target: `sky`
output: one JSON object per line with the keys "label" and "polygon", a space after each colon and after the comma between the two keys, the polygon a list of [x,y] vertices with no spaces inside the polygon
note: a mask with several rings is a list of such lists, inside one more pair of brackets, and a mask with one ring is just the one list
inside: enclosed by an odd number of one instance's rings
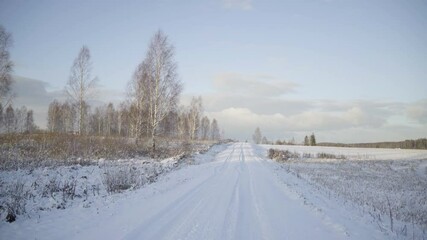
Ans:
{"label": "sky", "polygon": [[48,103],[55,99],[65,99],[63,90],[70,74],[71,65],[83,44],[90,48],[93,65],[92,75],[99,79],[99,90],[95,101],[118,103],[125,99],[126,87],[137,65],[143,60],[151,37],[159,29],[166,33],[174,46],[179,75],[185,87],[181,98],[182,104],[188,104],[192,96],[202,96],[206,116],[217,119],[226,137],[249,141],[256,127],[270,140],[294,138],[299,143],[305,135],[315,133],[318,142],[361,142],[394,141],[427,137],[427,2],[423,0],[201,0],[175,1],[170,0],[148,1],[90,0],[86,1],[0,0],[0,22],[13,37],[14,43],[10,51],[14,63],[15,89],[17,94],[14,105],[24,105],[35,110],[36,124],[45,128]]}

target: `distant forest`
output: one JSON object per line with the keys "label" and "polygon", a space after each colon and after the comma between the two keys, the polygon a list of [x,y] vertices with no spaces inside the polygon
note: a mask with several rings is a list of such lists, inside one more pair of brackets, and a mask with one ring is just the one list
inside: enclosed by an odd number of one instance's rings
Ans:
{"label": "distant forest", "polygon": [[34,111],[24,107],[12,107],[14,98],[12,73],[14,64],[10,58],[9,48],[12,44],[12,36],[0,24],[0,169],[17,169],[28,166],[39,166],[58,162],[65,164],[91,164],[92,159],[125,159],[146,156],[160,159],[191,154],[201,145],[211,145],[220,141],[222,136],[218,121],[205,116],[201,97],[192,97],[189,106],[179,105],[183,86],[177,71],[177,63],[174,58],[175,50],[167,35],[160,30],[155,33],[151,40],[144,58],[138,65],[132,77],[127,84],[126,99],[115,106],[111,103],[96,107],[89,104],[99,90],[98,79],[92,76],[92,62],[89,47],[82,46],[71,67],[69,78],[64,91],[68,98],[63,102],[54,99],[48,106],[47,123],[47,130],[38,128],[34,122]]}
{"label": "distant forest", "polygon": [[324,146],[343,147],[347,147],[368,148],[391,148],[412,149],[427,149],[427,139],[425,138],[419,138],[421,139],[412,140],[408,140],[396,142],[387,142],[365,143],[354,143],[350,144],[336,143],[319,143],[316,145],[320,146]]}

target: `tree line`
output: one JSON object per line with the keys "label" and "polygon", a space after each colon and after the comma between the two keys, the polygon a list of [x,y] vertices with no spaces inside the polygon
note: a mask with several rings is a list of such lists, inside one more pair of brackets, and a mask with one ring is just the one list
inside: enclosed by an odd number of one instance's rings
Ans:
{"label": "tree line", "polygon": [[[111,103],[96,107],[91,111],[89,106],[83,103],[83,121],[79,121],[78,107],[73,105],[69,101],[61,102],[55,100],[49,104],[47,120],[47,128],[49,132],[62,133],[78,133],[77,129],[80,129],[80,134],[99,136],[110,136],[140,138],[150,138],[151,134],[145,122],[140,123],[138,119],[138,112],[135,105],[122,102],[116,107]],[[157,131],[159,137],[186,140],[220,140],[220,130],[216,119],[210,120],[207,116],[203,116],[202,97],[194,97],[191,102],[190,106],[182,106],[173,111],[169,112],[165,118],[159,124]]]}
{"label": "tree line", "polygon": [[31,133],[37,129],[34,123],[33,109],[28,109],[24,106],[15,109],[12,105],[12,100],[14,96],[12,92],[12,83],[13,83],[11,74],[13,69],[13,63],[10,58],[9,48],[12,46],[12,35],[6,31],[4,27],[0,24],[0,133]]}
{"label": "tree line", "polygon": [[386,142],[364,143],[355,143],[351,144],[333,143],[320,143],[317,145],[322,146],[346,147],[367,148],[390,148],[411,149],[427,149],[427,139],[425,138],[419,138],[421,139],[412,140],[408,140],[393,142]]}
{"label": "tree line", "polygon": [[304,145],[307,146],[315,146],[317,145],[316,140],[316,138],[313,132],[310,136],[310,137],[306,135],[304,139]]}
{"label": "tree line", "polygon": [[[364,143],[353,143],[349,144],[339,143],[317,143],[316,138],[314,132],[310,135],[306,135],[301,145],[308,146],[318,146],[341,147],[369,148],[389,148],[412,149],[427,149],[427,138],[422,138],[414,140],[407,140],[395,142],[386,142]],[[257,127],[254,132],[252,136],[253,142],[257,144],[284,145],[296,145],[294,138],[288,142],[284,140],[277,140],[275,143],[268,141],[266,137],[262,135],[261,131],[259,127]]]}
{"label": "tree line", "polygon": [[[272,144],[279,145],[296,145],[295,139],[293,138],[287,142],[286,140],[280,141],[282,140],[276,140],[276,142],[270,142],[267,138],[266,136],[263,136],[259,127],[257,127],[254,132],[252,136],[252,139],[254,143],[259,144],[267,144],[274,145]],[[306,135],[302,144],[306,146],[317,146],[315,134],[313,133],[309,136]]]}
{"label": "tree line", "polygon": [[254,143],[259,144],[270,144],[270,143],[266,137],[267,136],[263,136],[259,127],[258,126],[255,130],[253,136],[252,134],[252,139]]}
{"label": "tree line", "polygon": [[28,110],[24,105],[20,108],[14,109],[11,103],[4,111],[1,102],[0,104],[0,133],[31,133],[35,131],[37,127],[34,123],[33,110]]}
{"label": "tree line", "polygon": [[69,80],[66,86],[66,91],[69,97],[67,101],[62,103],[56,100],[50,103],[48,113],[48,131],[55,132],[75,133],[81,135],[114,136],[130,137],[138,139],[150,139],[153,151],[155,151],[157,138],[161,137],[188,140],[220,140],[220,132],[217,119],[210,120],[207,116],[203,116],[203,105],[201,97],[193,97],[189,106],[178,106],[179,100],[183,87],[177,73],[177,64],[174,59],[174,47],[170,44],[167,36],[163,32],[157,31],[151,40],[145,57],[135,70],[132,79],[128,82],[127,99],[116,107],[111,103],[95,108],[91,111],[88,100],[96,90],[97,78],[92,78],[91,74],[92,64],[89,50],[86,46],[82,47],[72,66]]}
{"label": "tree line", "polygon": [[[156,139],[161,138],[171,138],[189,141],[200,140],[219,140],[221,136],[218,121],[203,115],[204,111],[202,97],[193,97],[189,106],[178,106],[183,87],[177,72],[177,63],[174,58],[175,54],[174,46],[170,42],[167,36],[160,30],[155,33],[150,42],[146,54],[135,70],[132,79],[128,82],[127,99],[116,106],[112,103],[92,108],[89,103],[96,93],[98,80],[96,77],[92,77],[92,64],[90,51],[87,46],[83,46],[80,50],[72,65],[69,78],[65,87],[65,91],[68,97],[63,103],[55,99],[49,105],[47,119],[47,131],[53,133],[63,133],[88,136],[106,136],[129,137],[151,142],[153,153],[156,148]],[[11,35],[0,25],[0,133],[33,133],[37,128],[34,123],[33,111],[22,107],[15,110],[11,103],[14,95],[11,90],[13,81],[11,74],[13,66],[8,49],[11,44]]]}

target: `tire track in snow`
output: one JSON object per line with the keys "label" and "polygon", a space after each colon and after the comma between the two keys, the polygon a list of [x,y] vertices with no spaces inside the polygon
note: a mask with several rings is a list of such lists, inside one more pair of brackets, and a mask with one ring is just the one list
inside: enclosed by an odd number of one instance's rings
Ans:
{"label": "tire track in snow", "polygon": [[[172,202],[161,211],[146,221],[146,224],[143,223],[141,227],[135,228],[133,232],[128,235],[126,239],[134,239],[143,236],[148,239],[162,238],[167,239],[171,239],[190,225],[193,226],[193,223],[189,224],[202,210],[207,200],[213,197],[214,192],[206,190],[212,188],[220,183],[217,181],[223,179],[231,165],[230,164],[230,160],[236,152],[236,147],[234,144],[229,154],[222,160],[222,156],[218,156],[223,162],[221,166],[217,166],[209,177],[200,183],[183,196]],[[193,232],[190,229],[189,233]]]}
{"label": "tire track in snow", "polygon": [[228,204],[226,217],[225,217],[221,239],[233,239],[238,219],[239,196],[239,182],[240,174],[238,174],[238,176],[234,184],[232,196]]}
{"label": "tire track in snow", "polygon": [[[259,155],[252,145],[243,143],[235,143],[217,155],[215,161],[192,167],[183,172],[189,175],[189,180],[173,188],[169,188],[158,195],[141,201],[141,206],[131,210],[136,211],[142,215],[138,222],[131,222],[121,239],[231,239],[345,239],[350,238],[329,224],[324,217],[320,216],[303,204],[299,198],[295,198],[290,189],[280,181],[274,170],[274,164]],[[119,219],[131,213],[121,213],[121,216],[113,216]],[[173,173],[168,181],[177,181]],[[162,184],[156,187],[162,188]],[[156,201],[162,201],[158,205]],[[147,204],[153,204],[152,208]],[[193,174],[193,170],[198,172]]]}

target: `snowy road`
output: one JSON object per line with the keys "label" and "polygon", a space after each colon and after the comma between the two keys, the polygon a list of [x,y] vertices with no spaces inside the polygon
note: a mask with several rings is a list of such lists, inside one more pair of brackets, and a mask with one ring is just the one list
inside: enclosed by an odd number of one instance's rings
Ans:
{"label": "snowy road", "polygon": [[150,217],[138,224],[124,237],[128,239],[282,239],[286,238],[293,239],[299,238],[312,239],[322,236],[328,239],[340,239],[344,237],[341,232],[324,225],[321,221],[301,207],[300,202],[295,201],[283,191],[282,186],[265,166],[266,162],[254,154],[250,144],[235,144],[219,155],[211,169],[206,169],[207,178],[190,188],[184,190],[178,189],[171,190],[178,193],[170,195],[179,197],[175,198],[167,196],[168,200],[162,204],[147,204],[146,208],[141,208],[141,214],[149,212]]}
{"label": "snowy road", "polygon": [[[292,192],[274,172],[274,163],[259,156],[252,144],[236,143],[229,146],[211,161],[198,165],[186,167],[168,174],[158,182],[106,205],[87,209],[68,209],[60,214],[52,213],[48,220],[30,220],[27,224],[22,223],[17,230],[22,233],[22,237],[32,234],[33,238],[44,239],[342,239],[357,238],[361,236],[349,234],[348,229],[342,226],[340,219],[326,217],[304,204],[302,199]],[[19,234],[14,237],[20,238]]]}
{"label": "snowy road", "polygon": [[140,205],[130,212],[120,212],[117,222],[108,222],[104,230],[98,229],[93,232],[88,232],[88,238],[97,237],[111,237],[119,233],[110,233],[109,229],[116,229],[115,225],[120,223],[128,215],[139,215],[140,219],[133,223],[129,223],[128,229],[115,237],[126,239],[318,239],[321,235],[322,239],[342,239],[346,237],[343,232],[328,225],[302,205],[299,200],[288,194],[283,184],[279,182],[267,166],[270,163],[255,155],[252,145],[239,143],[231,146],[217,156],[215,160],[200,168],[194,168],[193,171],[198,171],[193,178],[180,185],[140,202]]}

